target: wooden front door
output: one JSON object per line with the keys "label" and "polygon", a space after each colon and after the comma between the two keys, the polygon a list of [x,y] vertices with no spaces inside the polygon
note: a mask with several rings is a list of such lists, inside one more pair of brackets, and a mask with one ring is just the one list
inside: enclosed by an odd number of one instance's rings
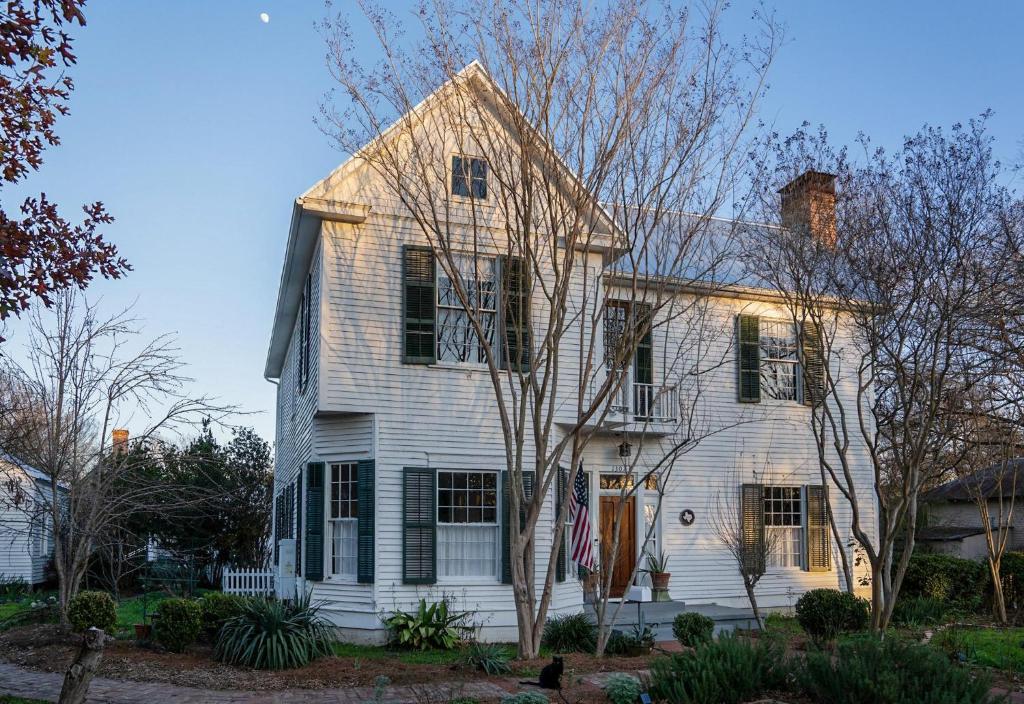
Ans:
{"label": "wooden front door", "polygon": [[[618,552],[613,571],[610,596],[614,598],[622,597],[627,589],[636,560],[636,531],[635,496],[626,498],[626,504],[622,513]],[[609,554],[605,551],[610,551],[614,540],[614,526],[618,508],[622,500],[621,496],[601,496],[599,505],[600,541],[602,554],[601,565],[610,564]]]}

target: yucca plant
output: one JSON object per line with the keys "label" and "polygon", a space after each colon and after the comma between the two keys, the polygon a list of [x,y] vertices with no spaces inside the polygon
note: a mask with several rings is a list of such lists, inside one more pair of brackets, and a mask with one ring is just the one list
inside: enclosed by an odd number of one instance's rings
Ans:
{"label": "yucca plant", "polygon": [[214,652],[215,659],[227,664],[248,666],[258,669],[286,669],[304,666],[317,658],[331,653],[332,635],[331,625],[319,615],[319,606],[311,605],[309,594],[290,602],[254,599],[244,605],[239,616],[226,620],[219,633]]}

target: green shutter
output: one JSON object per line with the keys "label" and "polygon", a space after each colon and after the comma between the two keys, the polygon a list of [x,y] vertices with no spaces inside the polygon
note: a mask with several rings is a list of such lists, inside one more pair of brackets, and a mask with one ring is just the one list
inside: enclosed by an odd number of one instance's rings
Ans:
{"label": "green shutter", "polygon": [[279,564],[279,541],[284,538],[283,531],[283,492],[275,496],[274,537],[274,563]]}
{"label": "green shutter", "polygon": [[322,581],[324,577],[324,529],[325,525],[324,510],[325,505],[324,484],[325,466],[323,462],[308,463],[307,472],[306,490],[305,553],[305,576],[307,580],[316,581]]}
{"label": "green shutter", "polygon": [[403,362],[410,364],[430,364],[436,362],[435,328],[436,326],[435,259],[430,247],[404,246],[403,254]]}
{"label": "green shutter", "polygon": [[[561,519],[561,512],[566,496],[567,476],[568,472],[564,467],[558,466],[555,518],[557,527],[557,521]],[[556,568],[556,582],[564,582],[566,578],[566,552],[565,547],[567,530],[564,526],[558,552]]]}
{"label": "green shutter", "polygon": [[826,487],[822,485],[809,485],[804,488],[806,503],[805,570],[810,571],[829,571],[831,552],[828,516],[827,491]]}
{"label": "green shutter", "polygon": [[521,257],[501,256],[501,292],[504,298],[503,322],[504,338],[504,347],[502,351],[505,367],[516,371],[527,372],[530,368],[530,349],[531,351],[529,306],[530,300],[530,285],[528,268]]}
{"label": "green shutter", "polygon": [[805,321],[802,326],[801,337],[801,344],[803,355],[803,401],[805,405],[816,406],[824,400],[826,387],[825,380],[825,369],[824,350],[820,330],[816,323],[809,321]]}
{"label": "green shutter", "polygon": [[360,460],[357,467],[358,507],[357,533],[358,537],[357,577],[358,583],[374,583],[374,563],[375,547],[374,543],[375,489],[375,460]]}
{"label": "green shutter", "polygon": [[[512,548],[511,532],[512,528],[510,517],[510,494],[509,473],[505,470],[502,474],[502,584],[512,584],[511,556]],[[532,499],[534,486],[535,472],[531,471],[523,471],[523,486],[527,502]],[[521,530],[526,518],[526,504],[520,503],[520,526]]]}
{"label": "green shutter", "polygon": [[760,401],[759,317],[749,315],[739,315],[737,319],[738,369],[738,401],[745,403],[756,403]]}
{"label": "green shutter", "polygon": [[744,571],[750,574],[763,574],[765,570],[765,547],[763,486],[759,484],[742,484],[741,489],[741,555]]}
{"label": "green shutter", "polygon": [[653,356],[651,306],[646,304],[637,304],[634,322],[637,330],[643,330],[643,333],[637,341],[634,370],[634,383],[653,384]]}
{"label": "green shutter", "polygon": [[436,582],[436,472],[432,469],[406,467],[403,472],[403,584],[432,584]]}
{"label": "green shutter", "polygon": [[302,488],[302,473],[300,472],[295,481],[295,495],[294,499],[296,508],[295,511],[296,529],[295,533],[296,541],[295,554],[296,558],[295,575],[302,576],[302,524],[303,511],[301,510],[303,497]]}

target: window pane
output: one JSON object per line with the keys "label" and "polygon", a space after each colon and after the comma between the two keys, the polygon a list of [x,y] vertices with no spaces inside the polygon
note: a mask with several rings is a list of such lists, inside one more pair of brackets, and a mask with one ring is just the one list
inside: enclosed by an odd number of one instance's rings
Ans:
{"label": "window pane", "polygon": [[477,525],[461,526],[438,526],[437,536],[438,544],[437,568],[439,576],[468,576],[483,577],[496,575],[498,532],[496,526],[481,526]]}
{"label": "window pane", "polygon": [[331,521],[331,538],[332,570],[334,574],[346,576],[355,576],[357,559],[357,521],[353,519],[340,519]]}

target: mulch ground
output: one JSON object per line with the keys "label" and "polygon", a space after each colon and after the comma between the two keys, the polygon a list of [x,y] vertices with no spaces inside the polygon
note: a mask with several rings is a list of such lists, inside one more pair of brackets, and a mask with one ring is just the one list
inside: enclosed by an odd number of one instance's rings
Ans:
{"label": "mulch ground", "polygon": [[[411,685],[444,681],[478,681],[485,679],[510,688],[515,679],[535,680],[540,669],[551,660],[545,659],[512,662],[513,673],[506,677],[487,677],[478,671],[457,665],[411,664],[392,658],[326,657],[300,669],[272,672],[222,665],[213,660],[209,646],[196,645],[186,654],[160,652],[142,647],[130,641],[115,641],[107,646],[98,674],[103,677],[136,681],[157,682],[215,690],[252,690],[261,691],[299,688],[312,689],[375,686],[378,677],[385,676],[395,685]],[[75,655],[81,638],[62,630],[59,626],[46,624],[16,628],[0,634],[0,659],[26,668],[54,672],[64,672]],[[654,656],[598,658],[583,654],[566,654],[564,683],[567,693],[575,694],[569,701],[595,701],[586,697],[595,695],[598,688],[581,681],[585,676],[605,672],[634,672],[645,669]]]}

